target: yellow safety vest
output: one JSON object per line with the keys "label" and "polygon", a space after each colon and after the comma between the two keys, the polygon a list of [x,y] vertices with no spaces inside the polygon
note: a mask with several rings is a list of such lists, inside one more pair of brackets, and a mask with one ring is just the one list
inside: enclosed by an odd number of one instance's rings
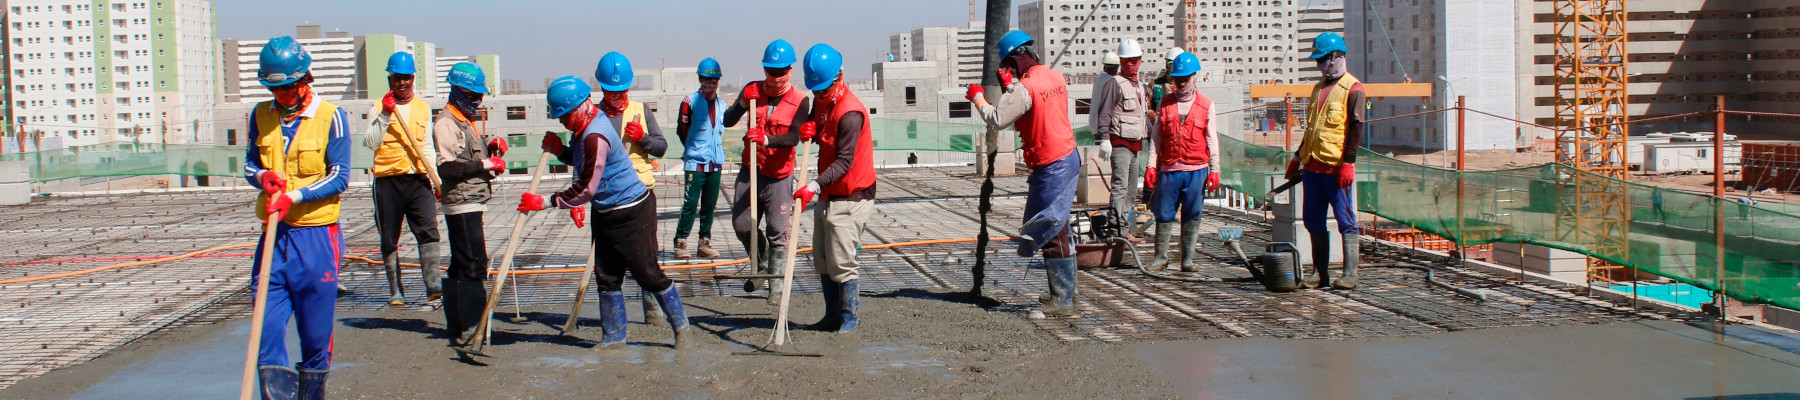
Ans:
{"label": "yellow safety vest", "polygon": [[[645,110],[642,102],[636,101],[629,101],[627,107],[620,115],[621,119],[624,123],[620,124],[621,129],[618,130],[621,142],[623,142],[634,168],[643,184],[648,188],[654,188],[656,182],[653,176],[654,168],[654,160],[650,155],[647,150],[625,136],[624,126],[633,121],[648,125],[643,118]],[[644,126],[647,135],[650,126]]]}
{"label": "yellow safety vest", "polygon": [[[302,118],[292,141],[283,153],[284,137],[281,128],[281,118],[272,101],[263,102],[254,109],[258,133],[256,143],[259,149],[261,163],[268,173],[280,174],[287,179],[289,189],[308,186],[324,178],[329,166],[325,156],[338,107],[322,99],[317,99],[319,103],[313,118]],[[306,227],[330,225],[338,222],[340,211],[340,200],[337,195],[331,198],[293,205],[283,221],[291,226]],[[266,207],[270,194],[264,193],[258,197],[256,212],[259,219],[266,221],[267,215]]]}
{"label": "yellow safety vest", "polygon": [[[1302,142],[1296,153],[1302,166],[1309,161],[1314,160],[1330,166],[1338,166],[1342,160],[1349,114],[1354,111],[1348,109],[1348,101],[1351,90],[1359,81],[1353,76],[1347,73],[1333,85],[1316,84],[1312,97],[1313,104],[1309,107],[1306,126]],[[1321,92],[1328,88],[1334,88],[1322,99]]]}
{"label": "yellow safety vest", "polygon": [[[423,101],[413,101],[395,113],[407,113],[404,121],[396,116],[390,119],[380,146],[374,153],[371,173],[376,177],[384,177],[411,174],[424,174],[427,170],[424,163],[436,160],[423,160],[425,143],[424,136],[431,122],[430,107]],[[411,146],[401,141],[410,138]]]}

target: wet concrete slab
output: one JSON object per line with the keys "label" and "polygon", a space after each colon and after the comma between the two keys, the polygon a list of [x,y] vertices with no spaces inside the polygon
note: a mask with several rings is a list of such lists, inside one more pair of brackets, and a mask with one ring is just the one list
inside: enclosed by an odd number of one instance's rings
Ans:
{"label": "wet concrete slab", "polygon": [[[1258,338],[1148,343],[1133,346],[1132,354],[1190,398],[1400,398],[1423,399],[1464,398],[1573,398],[1668,399],[1774,395],[1767,398],[1800,398],[1800,354],[1762,344],[1771,338],[1732,334],[1747,327],[1728,327],[1726,336],[1683,323],[1668,321],[1639,321],[1608,324],[1533,328],[1504,328],[1408,337],[1338,340],[1286,340]],[[1775,342],[1794,338],[1776,334]]]}

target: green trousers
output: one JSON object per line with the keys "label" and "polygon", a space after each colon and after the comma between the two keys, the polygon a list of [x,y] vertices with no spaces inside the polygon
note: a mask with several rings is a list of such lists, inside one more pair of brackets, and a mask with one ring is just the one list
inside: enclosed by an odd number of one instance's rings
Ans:
{"label": "green trousers", "polygon": [[704,216],[700,220],[700,239],[710,239],[717,200],[721,185],[721,172],[717,171],[705,172],[687,171],[684,198],[676,233],[676,239],[684,239],[690,236],[696,217]]}

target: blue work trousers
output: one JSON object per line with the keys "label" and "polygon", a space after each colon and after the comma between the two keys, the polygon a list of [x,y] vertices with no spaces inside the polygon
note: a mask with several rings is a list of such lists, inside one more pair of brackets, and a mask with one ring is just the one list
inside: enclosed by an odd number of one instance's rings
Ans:
{"label": "blue work trousers", "polygon": [[1073,256],[1072,248],[1068,248],[1069,238],[1068,226],[1081,166],[1078,152],[1071,151],[1067,156],[1032,171],[1028,178],[1028,191],[1023,224],[1020,230],[1020,257],[1033,257],[1039,249],[1055,246],[1049,257]]}
{"label": "blue work trousers", "polygon": [[1205,191],[1205,182],[1210,173],[1209,167],[1193,171],[1158,171],[1152,207],[1158,223],[1176,222],[1178,215],[1181,222],[1200,221]]}
{"label": "blue work trousers", "polygon": [[[293,227],[281,222],[276,233],[266,308],[258,350],[258,365],[293,367],[288,356],[285,341],[290,316],[296,322],[301,342],[302,360],[298,368],[328,371],[331,356],[338,271],[345,250],[338,224],[313,227]],[[255,260],[260,260],[265,250],[259,242]],[[252,277],[260,275],[260,264],[252,268]]]}
{"label": "blue work trousers", "polygon": [[1356,209],[1353,201],[1354,192],[1349,188],[1340,188],[1337,175],[1302,171],[1302,188],[1304,192],[1302,208],[1302,217],[1305,228],[1312,234],[1327,233],[1326,212],[1327,205],[1331,208],[1337,221],[1339,234],[1351,235],[1359,233],[1356,217]]}

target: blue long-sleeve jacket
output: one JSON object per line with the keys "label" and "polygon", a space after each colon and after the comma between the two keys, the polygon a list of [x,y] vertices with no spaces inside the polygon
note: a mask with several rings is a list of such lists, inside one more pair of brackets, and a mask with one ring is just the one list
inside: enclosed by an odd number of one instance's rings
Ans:
{"label": "blue long-sleeve jacket", "polygon": [[[342,108],[338,108],[331,126],[325,154],[327,166],[326,177],[312,184],[298,189],[300,197],[295,203],[305,203],[337,196],[347,189],[351,158],[351,141],[348,136],[351,131],[347,115]],[[261,164],[261,153],[256,145],[257,127],[256,113],[252,110],[247,126],[248,142],[245,166],[245,178],[250,185],[259,189],[263,188],[257,175],[268,170]],[[302,120],[311,118],[319,100],[315,97],[314,102],[302,114],[301,118],[281,124],[282,133],[287,140],[283,142],[290,145],[299,125]]]}

